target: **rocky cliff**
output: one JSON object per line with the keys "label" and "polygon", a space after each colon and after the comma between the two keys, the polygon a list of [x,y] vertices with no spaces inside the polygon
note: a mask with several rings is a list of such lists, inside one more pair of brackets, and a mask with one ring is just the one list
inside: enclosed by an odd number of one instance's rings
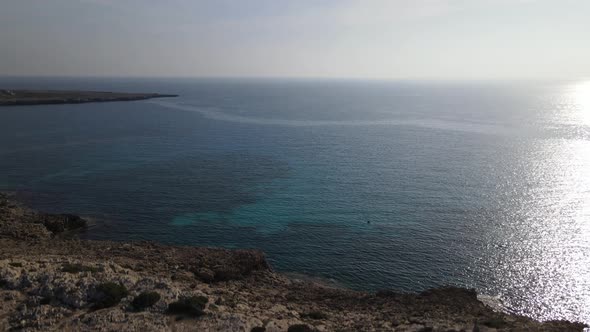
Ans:
{"label": "rocky cliff", "polygon": [[434,289],[418,294],[404,294],[391,291],[382,291],[375,294],[334,288],[306,281],[293,279],[272,271],[261,251],[170,246],[153,243],[120,243],[101,241],[85,241],[64,238],[61,234],[86,225],[84,220],[76,216],[38,213],[17,203],[7,195],[0,195],[0,320],[0,330],[51,331],[76,331],[337,331],[583,331],[583,324],[557,321],[540,323],[524,317],[495,312],[478,301],[475,291],[457,288]]}

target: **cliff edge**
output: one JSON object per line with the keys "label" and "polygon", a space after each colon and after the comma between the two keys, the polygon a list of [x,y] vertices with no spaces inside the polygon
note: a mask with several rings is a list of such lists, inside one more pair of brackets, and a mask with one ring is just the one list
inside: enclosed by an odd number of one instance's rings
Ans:
{"label": "cliff edge", "polygon": [[45,331],[49,330],[70,331],[269,331],[554,331],[583,331],[584,324],[557,321],[541,323],[525,317],[496,312],[478,301],[475,291],[451,287],[430,290],[419,294],[404,294],[391,291],[381,291],[376,294],[329,287],[315,283],[290,278],[272,271],[261,251],[171,246],[148,242],[130,243],[69,239],[62,234],[85,226],[85,220],[73,215],[41,213],[24,207],[6,194],[0,194],[0,330]]}

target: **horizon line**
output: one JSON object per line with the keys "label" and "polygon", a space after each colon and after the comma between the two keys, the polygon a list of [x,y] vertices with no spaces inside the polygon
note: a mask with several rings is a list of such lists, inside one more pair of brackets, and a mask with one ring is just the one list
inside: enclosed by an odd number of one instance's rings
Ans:
{"label": "horizon line", "polygon": [[441,77],[393,77],[389,78],[385,77],[357,77],[335,76],[232,76],[228,75],[208,76],[202,76],[196,75],[194,76],[184,75],[177,76],[141,75],[62,75],[52,74],[28,75],[0,74],[0,79],[32,79],[36,78],[43,79],[137,79],[144,80],[165,79],[210,80],[283,80],[306,81],[363,81],[386,82],[417,82],[421,81],[446,82],[495,82],[506,81],[518,82],[571,81],[590,81],[590,76],[580,77],[513,77],[478,78],[474,77],[445,78]]}

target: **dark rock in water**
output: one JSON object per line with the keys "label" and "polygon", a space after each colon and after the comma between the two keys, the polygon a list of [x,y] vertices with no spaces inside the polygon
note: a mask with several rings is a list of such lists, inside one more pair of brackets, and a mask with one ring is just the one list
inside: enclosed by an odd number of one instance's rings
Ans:
{"label": "dark rock in water", "polygon": [[87,221],[78,216],[71,214],[39,214],[39,222],[43,224],[46,228],[54,234],[57,234],[86,227],[87,225]]}

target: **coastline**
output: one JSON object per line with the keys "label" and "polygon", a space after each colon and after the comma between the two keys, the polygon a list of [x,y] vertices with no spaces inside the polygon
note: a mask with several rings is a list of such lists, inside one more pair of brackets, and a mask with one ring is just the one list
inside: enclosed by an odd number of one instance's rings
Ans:
{"label": "coastline", "polygon": [[20,90],[0,89],[0,106],[44,105],[59,104],[74,104],[102,102],[131,101],[143,100],[157,98],[176,97],[179,95],[171,94],[145,93],[122,93],[98,91],[79,91],[57,90]]}
{"label": "coastline", "polygon": [[[496,312],[478,300],[475,291],[452,287],[434,289],[417,294],[405,294],[387,290],[375,294],[327,286],[309,279],[295,279],[273,271],[261,251],[252,249],[244,250],[174,246],[148,242],[118,242],[71,239],[60,235],[86,226],[86,220],[74,215],[46,214],[27,208],[7,194],[0,193],[0,298],[4,299],[0,312],[0,329],[47,330],[85,330],[210,331],[477,331],[540,331],[583,331],[584,324],[559,321],[541,323],[525,317]],[[110,283],[125,286],[126,292],[111,306],[98,308],[96,304],[105,299],[100,286]],[[191,297],[206,298],[206,303],[192,311],[171,312],[170,305]],[[160,298],[151,306],[137,310],[133,300],[143,292],[157,292]]]}

